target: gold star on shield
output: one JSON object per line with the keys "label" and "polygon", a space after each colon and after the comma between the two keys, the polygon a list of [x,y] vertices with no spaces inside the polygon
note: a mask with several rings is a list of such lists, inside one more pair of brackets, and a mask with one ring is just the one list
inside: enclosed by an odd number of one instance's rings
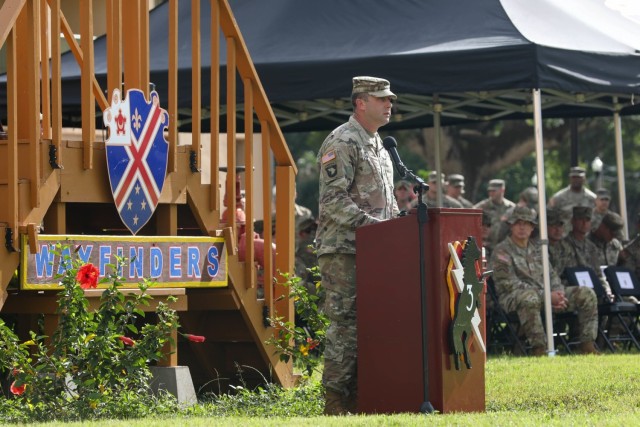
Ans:
{"label": "gold star on shield", "polygon": [[127,203],[127,209],[130,210],[131,210],[132,206],[132,202],[130,199]]}
{"label": "gold star on shield", "polygon": [[145,210],[146,206],[147,205],[145,200],[144,199],[141,203],[141,210]]}

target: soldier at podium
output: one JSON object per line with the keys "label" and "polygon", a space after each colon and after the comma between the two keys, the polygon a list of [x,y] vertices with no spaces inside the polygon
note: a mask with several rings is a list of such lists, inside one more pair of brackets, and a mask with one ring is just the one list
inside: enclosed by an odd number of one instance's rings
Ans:
{"label": "soldier at podium", "polygon": [[335,415],[355,412],[357,399],[356,265],[355,248],[355,232],[357,227],[382,221],[398,215],[399,211],[394,195],[393,164],[389,154],[383,147],[382,141],[377,130],[390,121],[392,102],[397,97],[390,89],[390,82],[376,77],[361,76],[353,78],[352,100],[353,114],[347,122],[337,128],[325,139],[318,153],[318,162],[320,167],[319,188],[319,218],[316,236],[316,245],[322,285],[326,293],[324,311],[331,322],[326,334],[323,381],[326,392],[324,414]]}

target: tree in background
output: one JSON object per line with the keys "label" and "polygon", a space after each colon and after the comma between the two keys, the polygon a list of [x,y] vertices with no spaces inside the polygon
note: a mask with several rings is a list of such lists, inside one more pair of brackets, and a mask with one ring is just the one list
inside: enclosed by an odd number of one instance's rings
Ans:
{"label": "tree in background", "polygon": [[[486,185],[490,179],[501,178],[507,181],[506,198],[517,200],[520,192],[531,184],[536,171],[535,141],[532,121],[514,120],[476,123],[444,127],[441,136],[441,166],[444,173],[461,173],[465,175],[467,198],[476,202],[486,197]],[[595,190],[595,177],[591,170],[591,162],[598,155],[604,163],[603,185],[612,192],[612,209],[616,210],[618,205],[617,175],[615,161],[614,125],[611,117],[578,119],[578,163],[587,169],[589,187]],[[568,170],[571,165],[571,126],[567,119],[545,119],[543,127],[546,193],[548,198],[556,191],[568,185]],[[318,203],[318,174],[316,162],[316,154],[322,142],[327,137],[328,131],[316,131],[308,133],[296,133],[284,134],[299,169],[297,179],[298,203],[308,207],[317,215]],[[640,185],[640,117],[622,117],[622,129],[628,214],[632,219],[640,209]],[[400,156],[407,167],[422,176],[435,168],[434,128],[385,132],[381,136],[393,135],[398,141]],[[630,232],[635,232],[631,223]]]}

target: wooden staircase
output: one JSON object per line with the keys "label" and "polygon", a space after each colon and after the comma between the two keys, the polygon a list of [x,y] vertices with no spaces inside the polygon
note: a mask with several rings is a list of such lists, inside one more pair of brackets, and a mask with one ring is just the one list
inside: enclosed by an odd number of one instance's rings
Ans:
{"label": "wooden staircase", "polygon": [[[216,392],[238,382],[239,368],[246,384],[272,380],[290,387],[294,382],[291,363],[283,363],[265,342],[274,332],[265,323],[265,317],[275,313],[293,320],[293,306],[286,287],[276,285],[264,287],[264,298],[258,298],[256,263],[240,261],[237,244],[238,224],[232,214],[227,224],[220,224],[221,194],[235,201],[236,170],[229,168],[226,183],[221,183],[217,173],[211,173],[211,182],[203,185],[201,174],[202,136],[200,111],[209,109],[211,130],[210,171],[217,171],[221,160],[218,155],[220,119],[226,120],[228,166],[242,159],[245,166],[246,217],[253,219],[257,200],[263,200],[264,228],[270,230],[274,214],[279,218],[275,238],[278,243],[275,255],[265,250],[264,283],[283,282],[278,272],[292,272],[294,255],[293,214],[295,166],[227,1],[211,0],[211,26],[222,30],[227,49],[226,102],[220,102],[219,31],[211,31],[211,105],[201,105],[200,29],[199,0],[192,1],[192,44],[198,47],[192,56],[192,144],[178,146],[177,109],[177,0],[169,0],[169,99],[165,100],[170,119],[168,172],[157,210],[138,235],[182,236],[187,235],[224,236],[228,253],[228,287],[187,289],[179,297],[180,322],[186,332],[208,337],[204,345],[178,341],[177,353],[169,359],[171,363],[190,366],[195,385]],[[20,262],[20,240],[26,235],[29,244],[24,250],[36,251],[40,234],[105,234],[107,229],[124,228],[117,214],[109,186],[104,140],[95,128],[96,116],[108,106],[104,94],[122,86],[149,91],[148,55],[148,13],[146,0],[107,0],[108,86],[103,88],[98,84],[93,70],[92,0],[79,2],[82,23],[78,45],[60,9],[60,0],[6,0],[0,10],[0,47],[7,46],[7,86],[6,139],[0,139],[0,257],[0,314],[15,313],[22,319],[41,314],[53,316],[55,292],[24,291],[9,285]],[[60,33],[64,34],[82,72],[82,136],[79,140],[63,139],[61,112]],[[237,116],[244,117],[244,152],[236,153]],[[259,129],[263,162],[256,164],[253,159],[254,128]],[[263,185],[258,189],[252,185],[254,170],[260,171]],[[246,246],[246,259],[254,260],[254,246]],[[244,104],[236,104],[239,83],[244,97]],[[246,221],[246,235],[254,236],[252,221]],[[272,214],[272,185],[278,189]],[[273,237],[265,235],[265,247],[271,247]],[[226,105],[226,115],[220,116],[221,105]],[[125,18],[128,31],[122,31]]]}

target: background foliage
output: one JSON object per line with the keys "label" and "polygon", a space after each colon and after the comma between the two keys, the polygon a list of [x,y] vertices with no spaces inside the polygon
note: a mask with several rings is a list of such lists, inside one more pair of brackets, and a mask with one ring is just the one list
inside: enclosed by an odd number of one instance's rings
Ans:
{"label": "background foliage", "polygon": [[[486,185],[490,179],[501,178],[507,181],[506,198],[516,201],[520,192],[531,185],[536,169],[536,158],[533,143],[533,130],[531,122],[498,121],[489,123],[471,124],[446,127],[442,129],[443,139],[442,164],[444,173],[463,173],[466,178],[466,197],[476,203],[486,197]],[[560,189],[568,185],[568,170],[571,165],[571,138],[577,138],[578,163],[587,169],[589,187],[595,190],[595,176],[591,170],[591,163],[597,155],[604,161],[603,183],[612,193],[612,210],[618,210],[618,195],[614,127],[611,117],[577,119],[577,134],[572,135],[571,122],[561,119],[549,119],[544,121],[545,154],[544,161],[547,199]],[[299,169],[297,177],[298,203],[308,207],[317,215],[318,203],[318,170],[316,162],[317,151],[329,132],[317,131],[308,133],[287,133],[285,137]],[[622,117],[622,131],[628,214],[631,220],[640,209],[640,116]],[[380,130],[381,136],[392,135],[399,141],[399,152],[403,161],[410,169],[423,174],[435,168],[433,159],[432,130],[409,130],[386,133],[383,126]],[[630,225],[630,233],[635,232],[635,223]]]}

